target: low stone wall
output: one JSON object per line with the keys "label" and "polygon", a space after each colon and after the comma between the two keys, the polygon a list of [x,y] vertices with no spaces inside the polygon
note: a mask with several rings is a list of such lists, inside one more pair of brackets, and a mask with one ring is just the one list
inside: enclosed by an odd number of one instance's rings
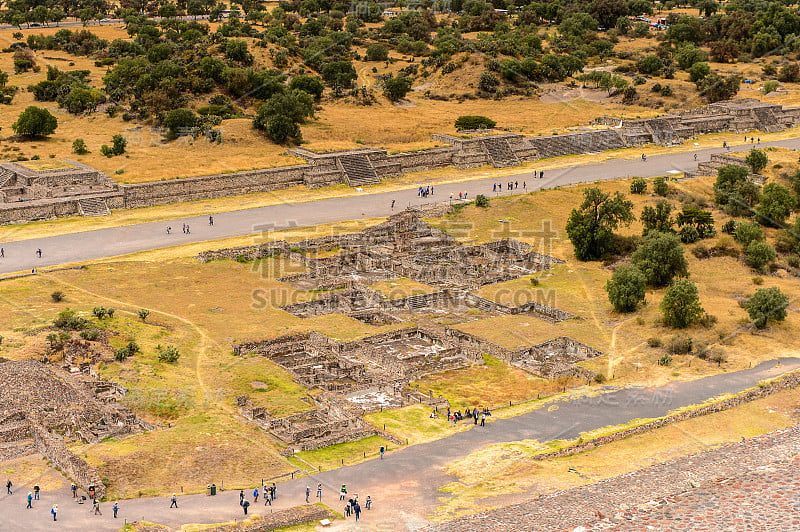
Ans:
{"label": "low stone wall", "polygon": [[442,147],[423,151],[403,153],[388,156],[387,159],[389,163],[400,163],[403,172],[413,172],[430,170],[436,168],[441,168],[453,165],[452,158],[456,151],[454,147]]}
{"label": "low stone wall", "polygon": [[71,216],[80,214],[79,199],[47,203],[26,204],[20,201],[19,206],[13,206],[6,208],[0,209],[0,224],[7,224],[32,221],[49,220],[59,217]]}
{"label": "low stone wall", "polygon": [[63,440],[56,435],[50,433],[34,420],[29,419],[29,430],[38,451],[55,465],[62,470],[64,474],[84,490],[88,491],[90,486],[94,486],[98,498],[102,498],[105,494],[106,488],[98,472],[85,461],[67,448]]}
{"label": "low stone wall", "polygon": [[249,524],[241,524],[225,525],[217,527],[205,529],[208,532],[265,532],[281,528],[328,519],[333,519],[334,515],[327,509],[321,506],[315,505],[304,505],[271,512],[261,517]]}
{"label": "low stone wall", "polygon": [[531,458],[535,460],[544,460],[577,454],[610,443],[681,421],[698,417],[726,410],[782,391],[800,386],[800,372],[794,372],[772,383],[749,390],[734,397],[696,409],[682,412],[669,416],[606,436],[582,443],[567,447],[558,451],[536,455]]}

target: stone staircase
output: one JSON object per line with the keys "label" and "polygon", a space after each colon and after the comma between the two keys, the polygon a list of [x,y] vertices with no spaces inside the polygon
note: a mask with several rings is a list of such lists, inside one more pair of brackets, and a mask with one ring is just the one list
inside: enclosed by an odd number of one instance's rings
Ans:
{"label": "stone staircase", "polygon": [[770,108],[757,108],[752,110],[757,122],[758,129],[766,133],[772,133],[784,130],[784,128],[778,121],[772,109]]}
{"label": "stone staircase", "polygon": [[361,154],[350,154],[336,157],[347,182],[351,186],[357,187],[372,184],[379,184],[380,180],[368,157]]}
{"label": "stone staircase", "polygon": [[[727,165],[739,166],[749,168],[744,159],[730,155],[724,154],[712,154],[709,161],[698,163],[697,170],[693,172],[685,172],[683,177],[690,178],[701,176],[716,176],[720,168]],[[757,174],[748,173],[748,179],[757,184],[763,184],[764,180],[764,176]]]}
{"label": "stone staircase", "polygon": [[485,151],[492,166],[497,167],[501,167],[516,166],[520,164],[519,159],[511,149],[507,140],[502,138],[485,138],[481,143]]}
{"label": "stone staircase", "polygon": [[100,197],[91,197],[89,198],[83,198],[79,200],[79,204],[81,215],[86,216],[103,216],[110,215],[110,211],[104,198]]}

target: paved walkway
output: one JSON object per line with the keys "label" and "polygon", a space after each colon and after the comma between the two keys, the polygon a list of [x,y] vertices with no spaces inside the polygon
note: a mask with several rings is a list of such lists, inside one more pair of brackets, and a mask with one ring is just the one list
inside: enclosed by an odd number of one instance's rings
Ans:
{"label": "paved walkway", "polygon": [[[0,245],[5,249],[5,258],[0,259],[0,274],[23,271],[73,262],[99,259],[170,246],[259,233],[266,230],[387,216],[391,213],[391,201],[396,201],[396,210],[433,201],[447,201],[451,193],[467,192],[471,199],[478,194],[497,195],[519,194],[536,190],[583,183],[640,176],[650,177],[696,169],[695,152],[699,161],[708,160],[711,154],[725,152],[720,147],[689,152],[679,152],[649,157],[646,162],[636,159],[610,159],[604,162],[546,171],[543,179],[535,178],[533,172],[436,186],[434,195],[424,199],[418,197],[416,187],[398,191],[358,195],[310,202],[285,204],[214,214],[214,226],[208,226],[208,215],[159,222],[155,222],[6,243],[2,242],[4,229],[0,226]],[[760,147],[775,146],[800,149],[800,138],[763,143]],[[519,183],[519,189],[498,194],[492,193],[493,183],[505,184],[514,181]],[[748,144],[732,148],[733,152],[747,151],[753,146]],[[182,224],[190,225],[190,234],[182,234]],[[41,259],[35,254],[39,248],[43,253]],[[165,229],[172,226],[172,233],[167,235]]]}
{"label": "paved walkway", "polygon": [[[315,488],[317,481],[325,484],[323,501],[341,512],[336,492],[342,483],[349,485],[350,494],[358,493],[362,502],[370,494],[375,501],[373,510],[364,514],[362,521],[363,530],[399,531],[416,530],[428,524],[426,517],[437,507],[439,497],[446,496],[437,489],[456,479],[443,473],[441,468],[491,444],[531,439],[542,441],[577,438],[581,433],[606,426],[625,423],[631,419],[663,416],[670,410],[698,403],[722,393],[736,393],[755,385],[760,381],[800,368],[800,358],[783,358],[776,361],[765,362],[749,370],[713,376],[689,382],[679,382],[656,388],[634,388],[612,391],[597,397],[561,402],[513,418],[494,421],[431,443],[418,445],[387,453],[385,460],[375,460],[280,483],[276,508],[303,504],[305,485]],[[30,487],[18,487],[14,496],[0,495],[0,530],[17,530],[36,531],[54,529],[48,511],[55,501],[61,509],[58,530],[116,530],[122,524],[111,517],[111,503],[103,504],[103,516],[90,516],[88,507],[74,504],[66,490],[56,493],[45,493],[32,510],[25,510],[25,495]],[[168,498],[146,498],[121,501],[120,519],[152,521],[174,527],[187,523],[215,523],[242,517],[237,491],[225,491],[215,497],[192,495],[180,497],[179,509],[169,509]],[[261,504],[251,506],[251,515],[265,511]]]}

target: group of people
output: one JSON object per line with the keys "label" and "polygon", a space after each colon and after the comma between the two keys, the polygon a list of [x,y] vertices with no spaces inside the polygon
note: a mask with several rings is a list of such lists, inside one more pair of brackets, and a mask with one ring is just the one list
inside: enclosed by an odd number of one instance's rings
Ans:
{"label": "group of people", "polygon": [[[344,516],[347,518],[354,514],[356,523],[360,519],[360,515],[362,510],[358,500],[358,494],[354,494],[354,496],[349,498],[347,496],[347,487],[344,483],[340,489],[340,501],[347,501],[344,510]],[[372,500],[370,496],[367,496],[365,503],[366,511],[371,509]]]}
{"label": "group of people", "polygon": [[434,187],[432,186],[419,186],[418,191],[418,197],[422,197],[425,198],[429,196],[434,194]]}
{"label": "group of people", "polygon": [[[514,190],[519,188],[519,184],[517,181],[506,183],[506,190]],[[499,183],[493,183],[493,192],[503,192],[503,185]],[[527,190],[527,186],[525,181],[523,181],[522,186],[523,186],[523,190]]]}
{"label": "group of people", "polygon": [[[459,421],[472,418],[475,425],[478,425],[479,421],[481,427],[485,426],[486,417],[491,416],[491,412],[488,408],[484,408],[481,410],[476,407],[472,409],[467,408],[462,412],[457,410],[453,411],[448,407],[446,416],[448,421],[454,425]],[[435,419],[439,417],[438,410],[434,409],[431,413],[430,418]]]}
{"label": "group of people", "polygon": [[[183,222],[182,227],[182,232],[185,234],[191,234],[190,231],[190,225]],[[208,219],[208,225],[213,226],[214,224],[214,220],[213,216],[209,216]],[[166,234],[171,234],[172,229],[170,225],[166,229]]]}
{"label": "group of people", "polygon": [[[101,510],[100,501],[96,496],[96,492],[93,486],[90,486],[88,493],[89,497],[78,494],[78,486],[73,482],[70,487],[73,499],[79,504],[84,505],[88,499],[91,503],[90,513],[94,515],[103,515]],[[38,484],[33,486],[33,489],[27,493],[26,500],[26,509],[33,509],[33,502],[41,500],[41,489]],[[52,504],[50,511],[53,521],[57,521],[57,517],[59,509],[57,504]],[[120,508],[119,503],[115,501],[112,506],[113,517],[117,519]],[[13,495],[13,482],[8,478],[6,482],[7,495]],[[173,493],[173,503],[177,508],[176,497]]]}

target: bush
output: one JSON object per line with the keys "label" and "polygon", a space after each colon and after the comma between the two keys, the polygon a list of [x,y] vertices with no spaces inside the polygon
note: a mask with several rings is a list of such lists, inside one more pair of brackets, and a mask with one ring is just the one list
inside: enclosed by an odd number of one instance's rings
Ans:
{"label": "bush", "polygon": [[83,155],[89,153],[89,151],[83,139],[82,138],[78,138],[73,141],[72,146],[72,150],[74,154]]}
{"label": "bush", "polygon": [[142,308],[138,310],[138,316],[143,322],[146,321],[146,320],[150,313],[151,312],[147,309]]}
{"label": "bush", "polygon": [[691,244],[696,242],[700,239],[700,235],[698,231],[694,226],[690,225],[686,225],[681,227],[678,234],[680,239],[682,243],[687,244]]}
{"label": "bush", "polygon": [[373,43],[367,47],[365,56],[367,61],[386,61],[388,58],[388,48],[381,44],[377,43]]}
{"label": "bush", "polygon": [[477,115],[464,115],[458,117],[455,121],[455,128],[459,131],[463,130],[484,129],[491,129],[496,126],[496,122],[488,117]]}
{"label": "bush", "polygon": [[488,208],[489,204],[489,199],[484,195],[480,194],[476,196],[475,202],[475,206],[482,208]]}
{"label": "bush", "polygon": [[171,363],[176,363],[180,357],[180,353],[177,348],[171,345],[163,347],[159,344],[156,348],[158,355],[158,359],[160,362]]}
{"label": "bush", "polygon": [[669,352],[672,354],[688,354],[692,352],[693,342],[691,338],[687,336],[675,336],[670,339],[668,347]]}
{"label": "bush", "polygon": [[688,264],[684,256],[683,247],[676,235],[652,231],[645,238],[643,242],[631,256],[631,263],[638,268],[644,275],[648,285],[659,287],[668,285],[676,276],[683,277],[688,276]]}
{"label": "bush", "polygon": [[706,313],[699,319],[699,324],[705,328],[710,329],[718,322],[718,318],[716,316]]}
{"label": "bush", "polygon": [[117,134],[112,136],[112,142],[111,153],[114,155],[120,155],[124,154],[127,145],[127,141],[121,134]]}
{"label": "bush", "polygon": [[757,173],[758,172],[766,167],[768,163],[768,159],[764,151],[755,148],[751,149],[745,159],[746,164],[748,165],[753,173]]}
{"label": "bush", "polygon": [[109,158],[113,156],[113,149],[109,146],[105,144],[101,146],[100,151],[102,155],[107,157]]}
{"label": "bush", "polygon": [[68,308],[66,308],[59,313],[53,323],[56,328],[70,330],[80,330],[85,329],[88,323],[86,319],[75,315],[75,311]]}
{"label": "bush", "polygon": [[698,292],[696,286],[691,281],[684,279],[679,279],[668,288],[660,305],[664,322],[667,325],[674,328],[685,328],[698,321],[702,316],[704,312],[699,300]]}
{"label": "bush", "polygon": [[89,341],[93,341],[97,340],[100,336],[100,332],[96,329],[88,329],[80,332],[79,334],[82,339]]}
{"label": "bush", "polygon": [[703,259],[707,259],[711,257],[711,252],[708,247],[703,244],[699,244],[692,250],[692,254],[697,258],[702,260]]}
{"label": "bush", "polygon": [[746,249],[752,242],[765,240],[761,227],[757,223],[747,222],[737,222],[734,234],[734,239]]}
{"label": "bush", "polygon": [[774,261],[776,257],[776,253],[773,247],[769,243],[758,241],[753,241],[746,247],[746,261],[748,265],[755,269],[760,269],[770,262]]}
{"label": "bush", "polygon": [[43,137],[54,133],[58,126],[58,120],[46,109],[40,108],[33,106],[29,106],[20,114],[16,122],[12,123],[12,128],[16,134],[27,137]]}
{"label": "bush", "polygon": [[667,195],[669,191],[669,187],[664,177],[663,176],[659,176],[654,178],[653,183],[653,189],[654,193],[662,197]]}
{"label": "bush", "polygon": [[722,225],[721,231],[724,233],[732,235],[734,234],[736,230],[737,224],[735,220],[732,219],[727,221]]}
{"label": "bush", "polygon": [[411,90],[411,80],[405,76],[399,76],[395,77],[386,78],[383,83],[384,95],[391,101],[397,101],[405,97],[407,93]]}
{"label": "bush", "polygon": [[756,328],[765,328],[770,321],[779,322],[785,320],[789,303],[789,298],[776,287],[769,287],[771,288],[760,289],[746,302],[744,306]]}
{"label": "bush", "polygon": [[499,85],[501,83],[496,76],[490,72],[486,71],[481,74],[479,79],[478,86],[479,90],[489,93],[494,93]]}
{"label": "bush", "polygon": [[51,297],[52,301],[58,303],[58,302],[62,302],[64,300],[65,296],[64,292],[59,290],[60,291],[55,291],[51,293]]}
{"label": "bush", "polygon": [[644,194],[647,189],[647,184],[644,178],[638,177],[633,179],[630,186],[630,192],[633,194]]}
{"label": "bush", "polygon": [[115,360],[121,362],[125,361],[132,354],[127,347],[123,347],[115,350],[114,355]]}
{"label": "bush", "polygon": [[656,337],[651,337],[647,339],[647,342],[648,346],[655,348],[660,347],[662,343],[660,338]]}
{"label": "bush", "polygon": [[637,69],[641,74],[650,75],[658,74],[664,67],[664,62],[659,56],[652,54],[644,57],[637,61]]}
{"label": "bush", "polygon": [[661,356],[657,362],[659,366],[663,366],[667,367],[672,365],[673,359],[671,355],[667,353],[666,353]]}
{"label": "bush", "polygon": [[766,81],[762,86],[763,92],[765,95],[775,91],[778,88],[779,84],[777,81],[771,80],[770,81]]}
{"label": "bush", "polygon": [[690,77],[690,81],[697,83],[697,82],[702,81],[705,77],[709,75],[711,71],[710,67],[707,63],[703,62],[699,62],[692,65],[688,70]]}
{"label": "bush", "polygon": [[607,282],[605,288],[608,294],[609,300],[616,312],[624,313],[634,311],[641,304],[645,302],[645,291],[646,279],[644,274],[635,266],[623,266],[614,271],[611,278]]}

